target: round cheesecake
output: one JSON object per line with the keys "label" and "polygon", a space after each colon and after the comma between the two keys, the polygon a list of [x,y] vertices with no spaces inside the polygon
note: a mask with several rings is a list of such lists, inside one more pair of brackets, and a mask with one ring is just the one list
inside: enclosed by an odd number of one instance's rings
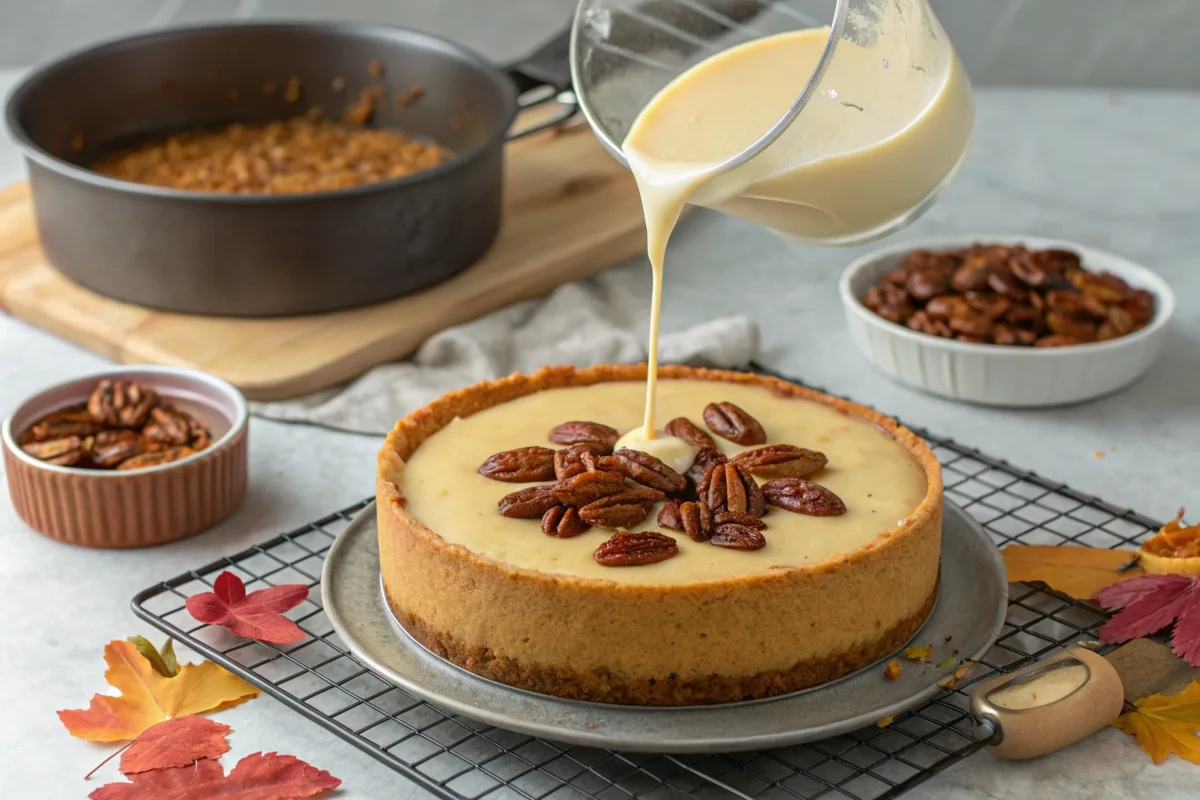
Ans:
{"label": "round cheesecake", "polygon": [[[498,453],[523,448],[562,448],[550,431],[565,422],[585,421],[624,433],[640,428],[646,366],[600,366],[583,369],[556,367],[484,383],[447,395],[396,423],[379,455],[376,485],[380,562],[387,602],[404,628],[430,651],[478,675],[521,688],[571,699],[642,705],[681,705],[731,702],[786,693],[838,678],[893,652],[916,632],[934,605],[938,581],[943,494],[939,463],[924,442],[889,418],[857,405],[765,376],[682,367],[660,368],[655,428],[686,417],[730,464],[751,464],[757,450],[783,444],[821,455],[823,466],[797,477],[772,478],[772,469],[729,471],[755,483],[768,502],[754,539],[742,526],[708,525],[702,537],[664,523],[663,505],[704,504],[711,495],[712,472],[687,471],[704,444],[674,442],[671,476],[690,474],[687,490],[664,497],[628,478],[645,519],[620,519],[605,509],[587,517],[587,506],[556,490],[568,484],[549,474],[521,482],[480,468]],[[598,522],[564,537],[543,532],[539,509],[512,502],[512,492],[565,498],[565,510]],[[760,432],[707,424],[706,406],[717,403],[759,424]],[[605,470],[618,463],[608,441],[587,468]],[[740,510],[731,489],[729,504],[709,502],[717,512]],[[635,538],[652,546],[623,556]],[[820,502],[798,505],[787,497],[814,497]]]}

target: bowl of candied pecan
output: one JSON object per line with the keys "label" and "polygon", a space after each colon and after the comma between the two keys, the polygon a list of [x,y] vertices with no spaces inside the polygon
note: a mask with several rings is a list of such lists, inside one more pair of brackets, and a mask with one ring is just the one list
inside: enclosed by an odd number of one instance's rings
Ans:
{"label": "bowl of candied pecan", "polygon": [[15,510],[29,527],[51,538],[74,544],[105,548],[141,547],[178,540],[205,530],[231,514],[244,498],[247,481],[248,451],[248,411],[241,393],[227,382],[194,370],[152,366],[130,366],[70,380],[39,392],[18,406],[0,428],[10,496]]}
{"label": "bowl of candied pecan", "polygon": [[1151,366],[1159,351],[1176,303],[1169,285],[1154,272],[1111,253],[1066,241],[1034,237],[952,236],[910,241],[865,255],[846,268],[839,286],[851,336],[863,354],[888,376],[918,389],[956,400],[1007,407],[1039,407],[1075,403],[1112,393],[1133,383]]}

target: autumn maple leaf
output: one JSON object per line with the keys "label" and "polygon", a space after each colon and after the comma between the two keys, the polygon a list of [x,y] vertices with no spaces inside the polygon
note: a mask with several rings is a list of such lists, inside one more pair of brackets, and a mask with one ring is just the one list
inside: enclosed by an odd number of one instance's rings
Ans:
{"label": "autumn maple leaf", "polygon": [[121,755],[120,771],[126,775],[162,769],[189,766],[201,759],[216,759],[229,750],[227,735],[231,730],[230,726],[202,717],[183,717],[163,721],[142,732]]}
{"label": "autumn maple leaf", "polygon": [[1117,550],[1069,545],[1042,546],[1038,545],[1008,545],[1001,550],[1009,582],[1041,581],[1052,589],[1081,600],[1093,598],[1099,591],[1118,582],[1123,582],[1143,573],[1137,568],[1124,569],[1137,555],[1131,550]]}
{"label": "autumn maple leaf", "polygon": [[305,637],[303,630],[281,613],[298,605],[308,596],[308,587],[301,584],[282,585],[258,590],[247,594],[244,582],[232,572],[224,571],[214,581],[212,592],[201,593],[188,598],[186,604],[187,611],[198,621],[224,627],[239,636],[270,643],[283,644],[299,641]]}
{"label": "autumn maple leaf", "polygon": [[339,779],[294,757],[272,753],[254,753],[240,760],[226,777],[220,763],[209,759],[198,760],[193,766],[154,770],[130,775],[130,783],[111,783],[97,789],[88,796],[93,800],[219,800],[223,798],[241,800],[296,800],[312,797],[340,785]]}
{"label": "autumn maple leaf", "polygon": [[1152,634],[1175,623],[1172,645],[1176,654],[1194,667],[1200,667],[1200,584],[1195,577],[1178,574],[1165,573],[1144,575],[1112,585],[1098,593],[1096,599],[1109,611],[1121,609],[1098,632],[1099,638],[1106,642],[1120,643]]}
{"label": "autumn maple leaf", "polygon": [[108,683],[121,692],[119,696],[95,695],[87,709],[58,711],[58,716],[72,735],[92,741],[105,742],[132,740],[152,726],[171,718],[183,717],[228,707],[257,696],[258,690],[218,665],[210,662],[182,665],[173,678],[159,673],[131,642],[118,640],[109,643],[103,652],[108,668],[104,675]]}
{"label": "autumn maple leaf", "polygon": [[1175,695],[1156,694],[1135,702],[1136,709],[1121,716],[1112,724],[1121,730],[1136,737],[1138,744],[1151,758],[1155,764],[1161,763],[1168,755],[1173,753],[1191,762],[1200,764],[1200,702],[1200,683],[1193,681],[1186,689]]}

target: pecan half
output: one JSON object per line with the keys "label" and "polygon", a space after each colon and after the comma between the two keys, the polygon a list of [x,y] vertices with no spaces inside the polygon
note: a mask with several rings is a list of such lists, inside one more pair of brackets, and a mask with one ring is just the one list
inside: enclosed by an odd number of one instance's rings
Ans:
{"label": "pecan half", "polygon": [[829,489],[802,478],[781,478],[767,482],[762,487],[762,493],[770,504],[792,512],[812,516],[838,516],[846,513],[846,508],[842,500]]}
{"label": "pecan half", "polygon": [[500,452],[492,455],[478,468],[478,472],[487,477],[498,481],[524,483],[553,480],[555,476],[555,453],[554,449],[538,446],[530,446]]}
{"label": "pecan half", "polygon": [[752,528],[760,531],[766,529],[767,525],[761,518],[747,512],[740,512],[724,511],[717,513],[714,517],[714,524],[719,526],[729,524],[737,524]]}
{"label": "pecan half", "polygon": [[569,421],[556,426],[549,433],[549,440],[557,444],[570,445],[582,443],[589,443],[599,445],[604,454],[611,453],[620,435],[618,431],[606,425],[587,421]]}
{"label": "pecan half", "polygon": [[823,453],[787,444],[775,444],[740,453],[730,461],[751,474],[769,478],[784,477],[809,477],[824,468],[829,461]]}
{"label": "pecan half", "polygon": [[554,486],[546,485],[538,485],[521,489],[504,496],[498,502],[498,507],[501,514],[507,517],[529,519],[536,519],[542,517],[546,511],[560,503],[552,493]]}
{"label": "pecan half", "polygon": [[554,475],[560,482],[584,472],[597,469],[596,455],[598,449],[603,449],[603,447],[594,443],[582,443],[563,448],[555,452],[553,462]]}
{"label": "pecan half", "polygon": [[672,468],[653,455],[640,451],[625,448],[621,448],[612,455],[599,458],[596,462],[598,469],[619,473],[640,484],[667,493],[681,492],[687,487],[686,479]]}
{"label": "pecan half", "polygon": [[100,381],[89,397],[87,408],[89,415],[95,422],[108,427],[125,427],[138,428],[145,424],[153,408],[158,402],[157,394],[153,390],[145,388],[134,382],[106,380]]}
{"label": "pecan half", "polygon": [[620,532],[615,534],[597,548],[593,555],[594,560],[601,565],[613,567],[646,565],[666,560],[678,554],[678,545],[672,537],[653,531],[636,533]]}
{"label": "pecan half", "polygon": [[748,550],[762,549],[766,544],[766,540],[763,534],[751,527],[732,523],[717,526],[710,540],[711,544],[729,549]]}
{"label": "pecan half", "polygon": [[149,452],[134,456],[123,461],[115,468],[119,471],[124,471],[138,469],[142,469],[176,461],[191,455],[197,451],[192,448],[181,446],[175,446],[159,451]]}
{"label": "pecan half", "polygon": [[692,465],[684,475],[693,487],[698,485],[704,474],[710,467],[716,464],[725,464],[728,460],[725,456],[714,448],[702,448],[696,455]]}
{"label": "pecan half", "polygon": [[69,436],[61,438],[29,443],[22,446],[22,450],[33,457],[53,465],[66,466],[72,466],[78,463],[85,454],[82,437],[77,436]]}
{"label": "pecan half", "polygon": [[703,418],[707,426],[716,434],[728,440],[741,445],[750,445],[765,444],[766,435],[761,424],[747,412],[729,401],[708,404],[703,411]]}
{"label": "pecan half", "polygon": [[685,417],[678,417],[668,422],[665,428],[666,433],[680,439],[697,448],[709,448],[716,449],[715,443],[710,436]]}
{"label": "pecan half", "polygon": [[146,452],[146,441],[135,432],[127,429],[104,430],[94,436],[89,447],[92,462],[97,466],[103,468],[115,467],[128,459]]}
{"label": "pecan half", "polygon": [[627,488],[622,475],[610,471],[595,470],[581,473],[548,488],[556,500],[565,505],[581,507],[601,498],[617,493]]}
{"label": "pecan half", "polygon": [[189,446],[193,450],[197,452],[206,448],[211,445],[212,441],[209,432],[195,420],[193,418],[191,428],[192,440]]}
{"label": "pecan half", "polygon": [[[704,503],[714,512],[728,511],[747,512],[760,517],[766,514],[767,504],[763,493],[754,478],[733,463],[728,463],[711,466],[698,484],[697,491],[700,501]],[[799,479],[778,479],[782,480],[801,480]]]}
{"label": "pecan half", "polygon": [[175,408],[161,406],[152,409],[150,413],[151,418],[143,430],[143,434],[150,441],[170,445],[186,445],[190,443],[192,438],[192,420],[189,415]]}
{"label": "pecan half", "polygon": [[559,505],[550,508],[542,515],[541,528],[546,534],[560,538],[571,538],[587,531],[591,526],[581,519],[578,509]]}
{"label": "pecan half", "polygon": [[678,502],[672,501],[665,505],[658,515],[658,523],[664,527],[682,531],[695,541],[700,542],[707,541],[713,533],[714,527],[714,517],[710,509],[702,503],[693,501]]}
{"label": "pecan half", "polygon": [[92,419],[86,408],[78,407],[56,412],[40,420],[30,428],[22,439],[22,444],[29,442],[40,442],[74,436],[84,437],[92,435],[101,429],[100,425]]}
{"label": "pecan half", "polygon": [[619,529],[626,529],[634,527],[644,521],[648,516],[653,506],[653,502],[640,498],[634,491],[630,490],[602,497],[580,508],[578,513],[581,520],[592,526]]}

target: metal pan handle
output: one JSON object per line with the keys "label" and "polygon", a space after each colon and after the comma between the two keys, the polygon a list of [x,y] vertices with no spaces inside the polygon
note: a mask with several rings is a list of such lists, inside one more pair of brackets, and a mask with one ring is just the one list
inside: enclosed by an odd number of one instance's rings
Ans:
{"label": "metal pan handle", "polygon": [[569,58],[571,27],[570,22],[550,39],[538,48],[508,66],[505,70],[516,86],[519,94],[518,102],[521,112],[553,102],[559,103],[562,107],[556,113],[529,126],[510,131],[507,138],[512,141],[561,125],[576,115],[578,111],[576,96],[572,90]]}

